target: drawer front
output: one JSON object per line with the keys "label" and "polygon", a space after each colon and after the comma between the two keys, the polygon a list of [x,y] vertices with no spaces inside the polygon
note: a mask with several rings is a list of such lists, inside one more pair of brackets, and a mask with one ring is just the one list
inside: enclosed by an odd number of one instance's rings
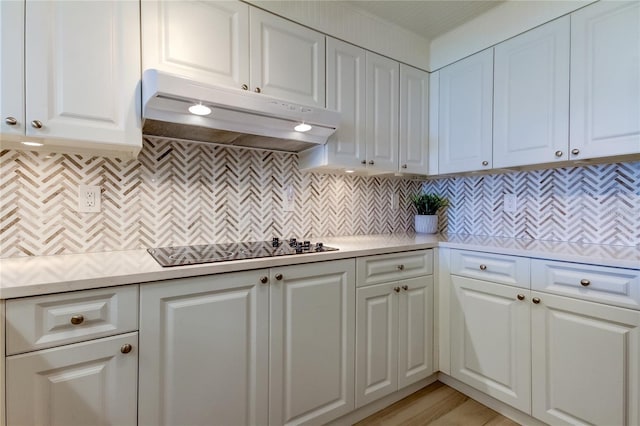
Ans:
{"label": "drawer front", "polygon": [[451,274],[456,275],[525,288],[530,288],[530,262],[529,258],[479,252],[459,250],[451,250]]}
{"label": "drawer front", "polygon": [[640,310],[640,271],[591,265],[535,259],[532,262],[532,289],[566,296]]}
{"label": "drawer front", "polygon": [[429,275],[433,273],[433,250],[421,250],[416,251],[361,257],[357,259],[357,287],[411,278],[424,275]]}
{"label": "drawer front", "polygon": [[11,355],[66,344],[138,330],[138,285],[126,286],[25,298],[6,301],[6,345],[7,355]]}

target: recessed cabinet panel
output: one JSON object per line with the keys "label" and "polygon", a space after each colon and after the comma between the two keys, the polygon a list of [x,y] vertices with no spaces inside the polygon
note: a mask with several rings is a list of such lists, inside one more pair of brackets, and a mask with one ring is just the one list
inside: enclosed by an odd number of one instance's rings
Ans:
{"label": "recessed cabinet panel", "polygon": [[531,410],[531,382],[530,310],[529,291],[507,286],[452,275],[451,350],[451,372],[453,377],[495,398],[526,412]]}
{"label": "recessed cabinet panel", "polygon": [[571,150],[578,149],[578,154],[572,155],[572,159],[591,158],[640,153],[640,54],[640,3],[636,1],[626,2],[605,2],[597,2],[571,14],[571,96],[570,139]]}
{"label": "recessed cabinet panel", "polygon": [[190,78],[206,84],[218,84],[241,88],[242,84],[249,84],[249,5],[234,1],[195,1],[183,2],[158,0],[141,2],[142,14],[143,54],[143,69],[156,69]]}
{"label": "recessed cabinet panel", "polygon": [[27,1],[26,6],[26,97],[26,118],[29,123],[35,120],[40,121],[41,126],[31,125],[26,127],[27,136],[51,138],[65,138],[124,145],[141,144],[141,133],[138,114],[139,102],[140,57],[139,34],[139,5],[134,2],[103,2]]}
{"label": "recessed cabinet panel", "polygon": [[635,425],[640,421],[638,400],[640,388],[640,312],[535,292],[531,294],[542,301],[531,310],[533,363],[533,416],[549,424],[561,424],[584,425],[591,424],[614,425]]}
{"label": "recessed cabinet panel", "polygon": [[493,159],[495,168],[568,160],[569,100],[569,41],[570,35],[569,16],[555,20],[495,46]]}
{"label": "recessed cabinet panel", "polygon": [[251,73],[250,77],[252,88],[268,95],[308,105],[314,105],[325,107],[325,36],[319,33],[256,8],[251,8],[250,13]]}
{"label": "recessed cabinet panel", "polygon": [[396,171],[398,166],[398,129],[399,63],[371,52],[366,52],[366,66],[367,108],[366,127],[367,149],[367,167],[373,170],[388,171]]}
{"label": "recessed cabinet panel", "polygon": [[429,74],[424,71],[400,64],[400,96],[399,171],[408,173],[427,174],[428,162],[429,88]]}
{"label": "recessed cabinet panel", "polygon": [[[1,1],[0,6],[0,133],[3,137],[24,135],[25,129],[25,122],[24,115],[25,111],[24,86],[24,1]],[[15,119],[15,124],[11,124],[11,118]]]}
{"label": "recessed cabinet panel", "polygon": [[494,282],[501,284],[512,285],[528,289],[530,286],[530,258],[513,256],[462,250],[451,250],[451,272],[452,274]]}
{"label": "recessed cabinet panel", "polygon": [[493,49],[488,49],[446,67],[440,69],[439,108],[439,173],[449,173],[488,169],[492,168],[492,110],[493,88]]}
{"label": "recessed cabinet panel", "polygon": [[366,160],[365,115],[366,108],[365,77],[365,50],[355,46],[327,37],[327,108],[337,111],[341,113],[341,119],[338,129],[327,143],[329,164],[353,168],[363,167],[361,162]]}
{"label": "recessed cabinet panel", "polygon": [[[85,426],[91,424],[136,425],[136,405],[138,356],[137,358],[138,333],[126,334],[8,357],[6,361],[7,415],[7,424],[11,426],[32,425],[56,425]],[[130,345],[130,351],[124,354],[123,350],[124,345]]]}

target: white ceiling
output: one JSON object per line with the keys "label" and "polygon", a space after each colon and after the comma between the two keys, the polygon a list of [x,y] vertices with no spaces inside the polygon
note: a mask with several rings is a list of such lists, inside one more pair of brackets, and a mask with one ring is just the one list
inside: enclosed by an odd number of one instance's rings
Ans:
{"label": "white ceiling", "polygon": [[505,0],[423,0],[419,1],[403,0],[355,0],[347,2],[352,6],[390,22],[430,40],[445,33],[502,3]]}

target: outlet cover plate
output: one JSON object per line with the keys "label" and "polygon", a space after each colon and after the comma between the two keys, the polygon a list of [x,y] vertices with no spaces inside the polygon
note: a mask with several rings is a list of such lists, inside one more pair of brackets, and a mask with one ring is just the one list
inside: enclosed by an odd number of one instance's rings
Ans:
{"label": "outlet cover plate", "polygon": [[100,186],[79,185],[78,194],[78,212],[84,212],[91,213],[100,212],[101,208],[101,190]]}

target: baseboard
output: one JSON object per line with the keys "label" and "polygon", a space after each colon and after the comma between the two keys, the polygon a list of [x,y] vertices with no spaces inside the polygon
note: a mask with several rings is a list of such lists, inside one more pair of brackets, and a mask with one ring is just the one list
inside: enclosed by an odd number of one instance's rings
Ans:
{"label": "baseboard", "polygon": [[387,407],[400,400],[437,381],[438,379],[438,373],[436,373],[418,382],[393,393],[373,402],[331,422],[327,423],[327,425],[336,426],[350,426],[359,421]]}
{"label": "baseboard", "polygon": [[439,372],[437,379],[441,382],[451,387],[490,408],[504,416],[522,425],[533,426],[544,426],[547,424],[540,421],[523,412],[512,407],[488,395],[469,386],[446,374]]}

